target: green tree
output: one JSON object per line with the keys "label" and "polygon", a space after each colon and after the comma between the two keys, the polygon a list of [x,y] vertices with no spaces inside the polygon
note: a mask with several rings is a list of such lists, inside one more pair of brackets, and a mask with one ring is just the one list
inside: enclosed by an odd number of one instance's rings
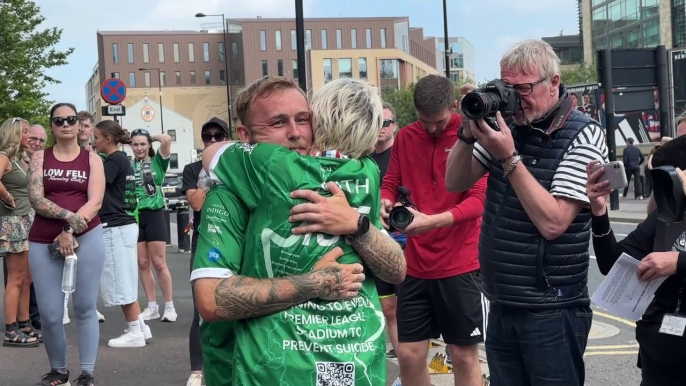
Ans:
{"label": "green tree", "polygon": [[42,91],[47,84],[59,84],[60,81],[46,74],[46,70],[67,64],[67,58],[73,51],[73,47],[61,52],[54,47],[60,40],[63,31],[57,28],[39,29],[40,24],[46,19],[40,14],[40,9],[33,1],[21,0],[0,0],[0,120],[12,117],[20,117],[28,120],[32,123],[40,123],[47,128],[49,107],[52,103]]}
{"label": "green tree", "polygon": [[561,71],[561,81],[566,85],[582,84],[589,83],[593,83],[597,82],[597,69],[595,65],[587,65],[583,64],[569,70],[565,70]]}
{"label": "green tree", "polygon": [[414,105],[414,94],[415,84],[413,83],[408,87],[390,91],[385,91],[383,94],[383,100],[394,107],[396,114],[396,120],[400,129],[414,122],[418,119]]}

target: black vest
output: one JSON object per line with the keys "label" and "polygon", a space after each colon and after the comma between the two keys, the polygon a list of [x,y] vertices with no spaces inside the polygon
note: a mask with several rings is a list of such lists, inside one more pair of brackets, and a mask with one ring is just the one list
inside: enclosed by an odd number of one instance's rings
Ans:
{"label": "black vest", "polygon": [[[509,181],[505,177],[500,161],[493,159],[490,165],[487,193],[479,243],[479,257],[485,293],[492,303],[530,308],[557,308],[565,306],[590,305],[587,287],[591,211],[586,207],[578,214],[564,234],[550,242],[543,237],[525,211]],[[584,127],[594,121],[579,111],[572,110],[565,122],[549,135],[540,130],[518,126],[511,129],[516,148],[523,157],[520,167],[525,166],[532,175],[546,190],[550,191],[554,175],[564,155]]]}

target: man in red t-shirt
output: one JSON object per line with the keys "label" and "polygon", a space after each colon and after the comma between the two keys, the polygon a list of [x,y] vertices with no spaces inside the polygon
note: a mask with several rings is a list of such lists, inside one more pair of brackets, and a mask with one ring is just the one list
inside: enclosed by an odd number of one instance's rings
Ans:
{"label": "man in red t-shirt", "polygon": [[398,187],[403,186],[410,191],[410,199],[416,206],[413,222],[402,231],[408,235],[406,244],[407,275],[398,292],[397,318],[399,346],[397,354],[400,366],[402,383],[412,385],[428,385],[430,381],[426,360],[429,340],[443,336],[453,360],[456,385],[481,386],[481,376],[477,345],[484,341],[486,301],[478,287],[480,283],[478,253],[478,240],[485,197],[486,177],[482,177],[472,188],[462,193],[448,193],[445,184],[447,156],[457,140],[461,119],[453,110],[457,107],[453,82],[443,76],[431,75],[421,79],[415,87],[414,102],[419,120],[400,130],[392,150],[388,169],[382,183],[382,215],[388,225],[388,214],[398,201]]}

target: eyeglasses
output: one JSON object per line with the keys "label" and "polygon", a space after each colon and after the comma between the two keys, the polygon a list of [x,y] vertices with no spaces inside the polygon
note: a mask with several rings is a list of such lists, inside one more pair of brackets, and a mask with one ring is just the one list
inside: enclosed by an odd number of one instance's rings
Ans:
{"label": "eyeglasses", "polygon": [[143,129],[136,129],[131,133],[131,137],[135,136],[140,135],[150,136],[150,134],[147,130]]}
{"label": "eyeglasses", "polygon": [[76,116],[69,116],[64,118],[60,117],[56,117],[52,118],[52,122],[58,127],[63,126],[65,122],[70,126],[74,126],[78,121]]}
{"label": "eyeglasses", "polygon": [[221,142],[225,140],[226,136],[227,135],[223,132],[218,132],[213,134],[208,132],[203,132],[201,135],[203,142],[208,143],[212,141],[212,139],[216,140],[217,142]]}
{"label": "eyeglasses", "polygon": [[546,80],[548,78],[544,78],[532,83],[524,83],[511,86],[521,95],[524,96],[530,95],[533,91],[534,87],[539,84]]}
{"label": "eyeglasses", "polygon": [[29,139],[29,141],[33,142],[37,142],[41,144],[45,144],[47,142],[46,139],[41,138],[32,136],[30,136]]}
{"label": "eyeglasses", "polygon": [[396,123],[396,121],[387,119],[384,119],[382,127],[386,128],[387,127],[391,126],[392,124]]}

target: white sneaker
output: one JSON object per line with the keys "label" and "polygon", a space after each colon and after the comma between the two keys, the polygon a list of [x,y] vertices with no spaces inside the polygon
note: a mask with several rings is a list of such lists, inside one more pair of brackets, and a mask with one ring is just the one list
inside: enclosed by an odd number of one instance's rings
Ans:
{"label": "white sneaker", "polygon": [[[146,324],[143,330],[143,334],[146,341],[152,339],[152,335],[150,327],[147,325]],[[124,329],[125,333],[128,333],[128,329]]]}
{"label": "white sneaker", "polygon": [[193,373],[188,379],[186,386],[202,386],[202,381],[203,377],[202,374],[199,374]]}
{"label": "white sneaker", "polygon": [[63,325],[69,324],[70,323],[70,319],[66,311],[66,309],[63,317]]}
{"label": "white sneaker", "polygon": [[135,334],[131,332],[126,331],[124,334],[117,338],[109,340],[108,345],[109,347],[118,348],[141,348],[146,346],[145,338],[144,338],[143,334]]}
{"label": "white sneaker", "polygon": [[98,321],[101,323],[105,322],[105,318],[104,315],[102,315],[96,308],[96,312],[98,317]]}
{"label": "white sneaker", "polygon": [[174,307],[172,306],[166,306],[165,308],[164,315],[161,320],[163,322],[175,322],[177,319],[177,314]]}
{"label": "white sneaker", "polygon": [[158,311],[158,307],[154,307],[148,306],[141,314],[144,320],[151,320],[160,318],[160,315]]}

